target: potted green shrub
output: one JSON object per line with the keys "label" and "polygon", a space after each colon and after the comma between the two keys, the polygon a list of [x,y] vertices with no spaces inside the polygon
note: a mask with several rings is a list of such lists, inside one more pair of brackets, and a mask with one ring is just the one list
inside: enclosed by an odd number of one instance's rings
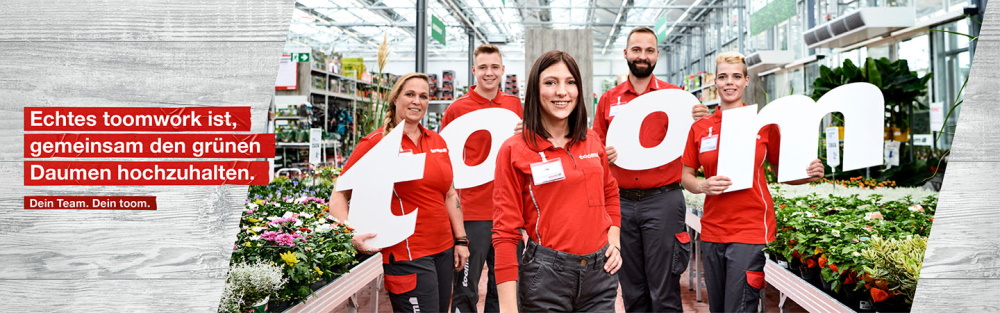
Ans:
{"label": "potted green shrub", "polygon": [[886,58],[875,59],[868,57],[862,67],[857,66],[849,59],[845,60],[842,66],[834,69],[821,65],[819,77],[813,82],[811,97],[817,100],[834,88],[850,83],[863,82],[871,83],[883,91],[886,115],[884,127],[895,128],[904,133],[909,129],[909,114],[912,109],[926,109],[927,105],[918,101],[919,97],[926,95],[928,83],[932,76],[931,72],[921,77],[914,71],[910,71],[906,60],[891,61]]}

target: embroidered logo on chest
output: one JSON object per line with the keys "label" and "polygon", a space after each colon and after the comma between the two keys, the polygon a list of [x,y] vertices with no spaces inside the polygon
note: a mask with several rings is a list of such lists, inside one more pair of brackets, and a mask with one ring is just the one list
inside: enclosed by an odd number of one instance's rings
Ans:
{"label": "embroidered logo on chest", "polygon": [[585,159],[594,158],[598,158],[599,156],[600,155],[596,152],[592,153],[584,155],[580,155],[579,157],[581,160]]}
{"label": "embroidered logo on chest", "polygon": [[431,148],[430,153],[446,153],[448,152],[447,148],[442,148],[444,149],[432,149]]}

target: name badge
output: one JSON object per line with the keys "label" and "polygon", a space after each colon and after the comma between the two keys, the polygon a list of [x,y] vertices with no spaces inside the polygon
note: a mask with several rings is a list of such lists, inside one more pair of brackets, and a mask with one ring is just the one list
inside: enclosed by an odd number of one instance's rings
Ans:
{"label": "name badge", "polygon": [[703,153],[717,150],[718,146],[718,134],[714,135],[708,136],[702,138],[701,143],[700,149],[700,153]]}
{"label": "name badge", "polygon": [[535,185],[540,185],[552,182],[564,180],[565,178],[564,171],[559,158],[548,160],[543,160],[542,162],[534,163],[530,165],[532,171],[533,181]]}
{"label": "name badge", "polygon": [[410,149],[403,149],[401,148],[399,152],[400,155],[413,154],[413,151]]}
{"label": "name badge", "polygon": [[621,102],[621,98],[619,95],[618,100],[618,101],[610,106],[608,116],[610,117],[614,117],[621,108],[624,105],[628,103],[628,102],[623,103]]}

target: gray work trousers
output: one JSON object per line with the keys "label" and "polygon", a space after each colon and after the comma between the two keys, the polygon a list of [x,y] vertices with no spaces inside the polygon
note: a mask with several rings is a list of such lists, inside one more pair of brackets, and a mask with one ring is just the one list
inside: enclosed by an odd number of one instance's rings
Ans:
{"label": "gray work trousers", "polygon": [[621,212],[622,216],[621,239],[623,264],[620,275],[624,305],[627,312],[682,312],[680,281],[681,275],[688,267],[691,246],[690,239],[685,227],[685,201],[680,188],[636,200],[621,198]]}
{"label": "gray work trousers", "polygon": [[760,289],[764,287],[764,272],[765,258],[763,250],[764,244],[720,243],[703,242],[703,260],[705,271],[705,278],[711,312],[729,312],[733,313],[746,312],[757,312],[760,295]]}
{"label": "gray work trousers", "polygon": [[587,255],[575,255],[543,247],[532,241],[529,241],[521,258],[518,285],[520,312],[614,312],[618,286],[618,277],[603,270],[607,259],[605,256],[606,246],[598,251]]}

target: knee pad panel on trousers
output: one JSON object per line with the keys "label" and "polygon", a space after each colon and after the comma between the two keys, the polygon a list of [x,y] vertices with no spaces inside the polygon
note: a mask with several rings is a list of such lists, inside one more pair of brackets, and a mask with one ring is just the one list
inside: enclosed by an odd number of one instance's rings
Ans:
{"label": "knee pad panel on trousers", "polygon": [[417,273],[402,275],[393,275],[385,274],[385,285],[388,292],[395,294],[401,294],[412,291],[416,288],[417,282]]}

